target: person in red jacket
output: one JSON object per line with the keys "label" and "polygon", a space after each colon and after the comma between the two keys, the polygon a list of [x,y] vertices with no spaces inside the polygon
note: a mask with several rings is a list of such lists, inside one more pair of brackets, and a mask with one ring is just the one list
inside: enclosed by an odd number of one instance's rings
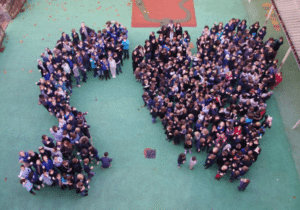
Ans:
{"label": "person in red jacket", "polygon": [[237,136],[241,134],[242,130],[242,126],[238,125],[240,126],[236,126],[234,130],[234,135]]}
{"label": "person in red jacket", "polygon": [[279,83],[281,83],[283,79],[282,74],[282,72],[278,72],[275,77],[275,87],[279,85]]}

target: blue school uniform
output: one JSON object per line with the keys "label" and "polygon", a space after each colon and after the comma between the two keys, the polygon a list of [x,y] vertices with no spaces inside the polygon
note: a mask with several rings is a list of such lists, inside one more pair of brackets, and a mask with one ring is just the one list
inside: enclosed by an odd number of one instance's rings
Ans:
{"label": "blue school uniform", "polygon": [[205,166],[209,167],[213,165],[215,161],[215,159],[209,159],[207,156],[207,158],[204,165]]}
{"label": "blue school uniform", "polygon": [[110,162],[114,159],[106,157],[102,157],[103,158],[100,158],[101,163],[102,161],[102,168],[108,168],[110,166]]}
{"label": "blue school uniform", "polygon": [[178,162],[178,166],[180,166],[181,163],[182,165],[185,160],[186,162],[186,157],[182,158],[181,159],[180,154],[177,161]]}
{"label": "blue school uniform", "polygon": [[225,26],[225,31],[227,35],[228,33],[233,31],[234,29],[234,24],[231,24],[230,27],[228,22]]}
{"label": "blue school uniform", "polygon": [[39,177],[37,173],[33,172],[33,175],[31,179],[30,178],[30,183],[31,181],[34,185],[35,184],[39,182]]}
{"label": "blue school uniform", "polygon": [[266,29],[264,32],[261,28],[258,33],[258,37],[262,38],[260,39],[263,40],[266,34]]}
{"label": "blue school uniform", "polygon": [[19,157],[19,161],[22,160],[23,162],[30,163],[29,159],[28,161],[29,156],[28,152],[24,152],[25,156],[24,157],[20,156]]}
{"label": "blue school uniform", "polygon": [[97,149],[94,149],[94,152],[92,153],[92,157],[96,159],[98,161],[100,161],[100,157],[99,157]]}
{"label": "blue school uniform", "polygon": [[48,158],[48,162],[46,164],[45,160],[42,164],[46,171],[49,172],[50,169],[53,169],[54,165],[53,167],[53,161],[49,159]]}
{"label": "blue school uniform", "polygon": [[248,183],[241,181],[240,182],[240,183],[238,187],[239,192],[240,191],[244,191],[248,185]]}

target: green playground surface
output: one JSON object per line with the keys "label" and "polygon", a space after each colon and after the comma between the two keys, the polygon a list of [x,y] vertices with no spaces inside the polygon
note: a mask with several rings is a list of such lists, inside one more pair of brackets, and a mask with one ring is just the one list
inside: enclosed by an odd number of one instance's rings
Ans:
{"label": "green playground surface", "polygon": [[[245,177],[252,181],[244,192],[237,191],[238,182],[230,183],[228,174],[219,181],[213,179],[217,171],[217,166],[204,170],[203,166],[206,154],[188,154],[187,159],[196,155],[198,162],[193,171],[189,170],[187,163],[178,170],[177,165],[177,156],[183,152],[183,146],[175,146],[165,140],[165,135],[161,123],[152,124],[149,112],[143,105],[141,84],[136,82],[132,72],[131,60],[125,60],[122,74],[108,81],[100,81],[89,74],[88,82],[80,88],[74,86],[74,92],[71,98],[71,105],[82,111],[88,111],[87,119],[95,146],[102,155],[106,150],[113,159],[111,168],[105,171],[98,166],[93,169],[96,173],[90,185],[89,196],[82,197],[69,190],[62,191],[57,187],[45,187],[32,196],[21,185],[17,176],[19,172],[18,155],[19,150],[37,150],[41,144],[41,135],[45,134],[50,135],[49,128],[58,123],[55,117],[50,115],[43,107],[38,105],[39,88],[35,84],[41,76],[37,68],[37,60],[46,47],[52,49],[63,31],[70,34],[72,28],[79,29],[81,22],[96,30],[104,28],[105,21],[118,20],[129,30],[130,52],[139,44],[143,45],[152,30],[157,32],[158,28],[131,28],[132,1],[127,0],[93,1],[83,0],[55,1],[27,0],[25,12],[19,14],[8,27],[6,31],[5,51],[0,54],[0,93],[1,141],[0,164],[0,209],[158,209],[212,209],[216,210],[227,209],[299,209],[300,191],[299,177],[300,165],[299,138],[300,128],[292,130],[293,125],[300,119],[299,104],[300,72],[292,53],[282,69],[284,80],[274,91],[274,95],[267,103],[267,114],[274,118],[272,128],[268,130],[261,141],[262,152]],[[261,6],[269,0],[247,1],[249,0],[194,0],[197,23],[197,27],[183,29],[189,31],[194,45],[205,25],[211,26],[215,22],[227,23],[230,18],[248,19],[248,26],[256,21],[263,25],[267,11]],[[269,37],[277,38],[284,35],[283,31],[274,31],[271,20],[267,24],[267,34],[265,39]],[[156,159],[145,159],[143,152],[145,148],[156,149]],[[276,58],[281,61],[289,47],[286,38]]]}

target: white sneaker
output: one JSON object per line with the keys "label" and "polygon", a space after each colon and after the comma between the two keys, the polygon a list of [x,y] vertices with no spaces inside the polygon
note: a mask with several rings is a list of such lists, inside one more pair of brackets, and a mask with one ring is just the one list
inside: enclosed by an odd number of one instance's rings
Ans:
{"label": "white sneaker", "polygon": [[82,87],[79,85],[77,85],[77,87]]}
{"label": "white sneaker", "polygon": [[192,152],[190,149],[189,151],[190,155]]}
{"label": "white sneaker", "polygon": [[88,184],[88,189],[90,189],[90,186]]}
{"label": "white sneaker", "polygon": [[37,188],[40,189],[41,188],[39,184]]}
{"label": "white sneaker", "polygon": [[184,154],[187,154],[187,151],[185,150]]}
{"label": "white sneaker", "polygon": [[97,161],[97,165],[99,165],[100,161]]}
{"label": "white sneaker", "polygon": [[40,186],[45,187],[45,185],[43,184]]}

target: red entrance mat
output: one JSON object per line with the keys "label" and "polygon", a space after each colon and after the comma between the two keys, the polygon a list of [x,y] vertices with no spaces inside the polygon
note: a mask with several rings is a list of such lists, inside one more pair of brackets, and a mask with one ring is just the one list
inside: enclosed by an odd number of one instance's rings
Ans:
{"label": "red entrance mat", "polygon": [[194,5],[193,0],[133,0],[132,3],[133,4],[132,9],[132,22],[131,27],[159,27],[163,24],[167,24],[170,19],[174,21],[174,25],[176,22],[180,22],[182,26],[187,27],[196,27],[197,25],[196,21]]}

